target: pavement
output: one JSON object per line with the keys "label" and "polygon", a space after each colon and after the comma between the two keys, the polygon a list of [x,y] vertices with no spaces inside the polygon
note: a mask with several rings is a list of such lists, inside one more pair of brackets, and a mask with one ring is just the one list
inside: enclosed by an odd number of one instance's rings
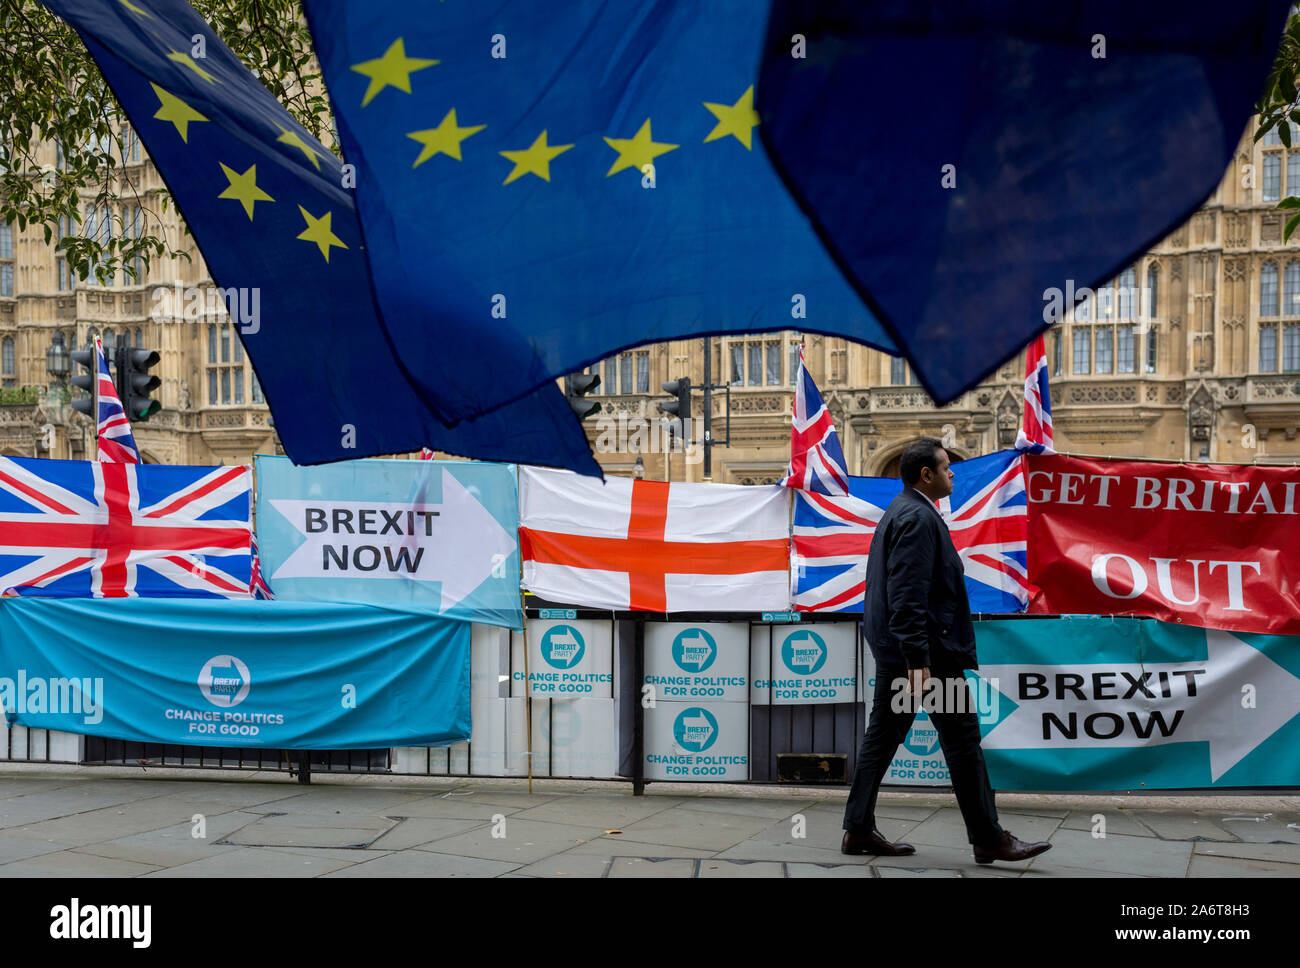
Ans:
{"label": "pavement", "polygon": [[850,857],[838,853],[846,789],[653,783],[638,797],[627,783],[561,780],[527,780],[319,774],[306,786],[278,773],[5,764],[0,770],[0,877],[912,877],[1300,877],[1300,795],[1208,796],[998,794],[1001,824],[1024,840],[1050,840],[1054,849],[1027,862],[976,866],[951,794],[881,792],[877,822],[885,836],[914,843],[917,854],[902,858]]}

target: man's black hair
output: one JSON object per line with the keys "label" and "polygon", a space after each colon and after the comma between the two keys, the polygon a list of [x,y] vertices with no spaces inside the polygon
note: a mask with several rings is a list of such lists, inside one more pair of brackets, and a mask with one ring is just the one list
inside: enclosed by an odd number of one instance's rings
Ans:
{"label": "man's black hair", "polygon": [[921,438],[908,445],[900,458],[900,476],[905,486],[914,486],[919,482],[922,469],[927,467],[937,473],[938,469],[938,452],[942,447],[942,442],[932,438]]}

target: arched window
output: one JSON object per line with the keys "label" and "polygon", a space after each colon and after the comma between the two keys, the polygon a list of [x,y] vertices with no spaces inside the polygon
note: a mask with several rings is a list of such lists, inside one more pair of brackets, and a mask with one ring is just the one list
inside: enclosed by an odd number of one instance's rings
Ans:
{"label": "arched window", "polygon": [[1133,319],[1136,304],[1137,277],[1135,269],[1131,267],[1122,272],[1118,281],[1118,319]]}
{"label": "arched window", "polygon": [[142,339],[142,332],[140,328],[136,328],[134,338],[134,347],[138,349],[143,348]]}
{"label": "arched window", "polygon": [[1284,299],[1282,307],[1282,314],[1288,316],[1300,316],[1300,263],[1293,261],[1287,265],[1284,276]]}
{"label": "arched window", "polygon": [[86,349],[94,349],[94,341],[97,334],[97,328],[91,327],[87,333]]}
{"label": "arched window", "polygon": [[1260,277],[1260,317],[1270,317],[1278,315],[1278,272],[1275,263],[1268,262],[1262,267]]}
{"label": "arched window", "polygon": [[1147,282],[1148,298],[1147,317],[1153,320],[1157,317],[1159,297],[1159,265],[1153,264],[1148,268]]}
{"label": "arched window", "polygon": [[115,339],[113,331],[109,330],[105,330],[102,338],[104,352],[106,360],[112,361],[115,347],[114,339]]}
{"label": "arched window", "polygon": [[14,376],[16,371],[15,362],[14,342],[12,338],[5,337],[0,350],[0,371],[4,376],[9,377]]}

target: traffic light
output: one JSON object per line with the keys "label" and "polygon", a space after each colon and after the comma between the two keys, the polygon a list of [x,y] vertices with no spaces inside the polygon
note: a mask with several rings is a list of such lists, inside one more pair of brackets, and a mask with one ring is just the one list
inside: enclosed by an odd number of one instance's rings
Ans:
{"label": "traffic light", "polygon": [[71,402],[73,408],[89,417],[92,421],[97,423],[97,415],[95,411],[97,374],[96,369],[96,352],[92,349],[74,350],[68,354],[74,365],[78,364],[86,367],[87,373],[78,373],[72,376],[70,381],[73,386],[86,390],[90,395],[86,397],[79,397]]}
{"label": "traffic light", "polygon": [[584,399],[584,395],[593,391],[601,384],[599,375],[592,373],[579,373],[565,376],[565,396],[576,415],[581,419],[601,410],[601,404],[592,400]]}
{"label": "traffic light", "polygon": [[157,351],[119,346],[116,351],[116,360],[119,396],[129,421],[144,422],[161,409],[160,402],[149,398],[149,394],[161,385],[160,377],[148,373],[148,369],[161,361]]}
{"label": "traffic light", "polygon": [[676,398],[672,401],[658,403],[659,409],[674,418],[673,423],[677,426],[679,434],[684,440],[688,438],[691,415],[691,382],[688,377],[673,381],[666,381],[661,384],[663,390]]}

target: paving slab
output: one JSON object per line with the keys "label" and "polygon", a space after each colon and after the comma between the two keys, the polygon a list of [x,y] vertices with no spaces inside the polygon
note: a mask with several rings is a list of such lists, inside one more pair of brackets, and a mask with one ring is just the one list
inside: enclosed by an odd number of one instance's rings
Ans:
{"label": "paving slab", "polygon": [[466,832],[437,840],[414,848],[418,850],[503,861],[519,866],[523,866],[564,851],[601,835],[604,831],[599,828],[533,821],[507,819],[504,837],[493,837],[494,824],[485,825]]}
{"label": "paving slab", "polygon": [[832,849],[822,845],[779,844],[754,840],[748,840],[713,855],[719,859],[761,861],[836,864],[869,863],[873,858],[868,855],[861,856],[845,855],[840,852],[837,845]]}
{"label": "paving slab", "polygon": [[239,846],[360,848],[368,846],[381,835],[397,826],[398,822],[384,817],[356,812],[324,814],[294,813],[259,818],[227,836],[222,841]]}
{"label": "paving slab", "polygon": [[1218,825],[1211,814],[1199,812],[1137,809],[1131,812],[1134,818],[1152,830],[1161,839],[1175,841],[1209,840],[1218,841],[1234,841],[1238,839],[1233,833]]}
{"label": "paving slab", "polygon": [[42,854],[22,860],[0,865],[0,877],[135,877],[158,870],[155,866],[137,862],[88,854],[74,849]]}
{"label": "paving slab", "polygon": [[627,840],[619,834],[595,838],[585,843],[577,845],[565,852],[569,854],[580,854],[605,857],[624,856],[647,852],[658,858],[698,858],[714,856],[717,852],[710,850],[680,847],[662,844],[647,844]]}
{"label": "paving slab", "polygon": [[1190,841],[1171,841],[1145,837],[1114,835],[1095,840],[1088,831],[1058,830],[1051,839],[1053,850],[1028,862],[1036,867],[1057,866],[1149,876],[1186,877],[1193,845]]}
{"label": "paving slab", "polygon": [[657,859],[650,857],[613,857],[606,876],[610,878],[624,878],[628,877],[647,878],[694,878],[696,871],[696,865],[700,861],[682,858],[664,859]]}
{"label": "paving slab", "polygon": [[1216,857],[1194,853],[1188,871],[1188,877],[1279,877],[1294,878],[1300,875],[1300,868],[1293,864],[1233,857]]}
{"label": "paving slab", "polygon": [[[908,832],[907,841],[918,846],[922,844],[972,850],[964,821],[956,808],[943,808]],[[1058,818],[1005,815],[999,813],[999,821],[1003,827],[1025,842],[1049,840],[1061,823]]]}
{"label": "paving slab", "polygon": [[891,802],[887,799],[885,794],[880,794],[877,801],[876,810],[877,819],[886,818],[918,821],[923,821],[931,816],[942,807],[951,804],[939,805],[924,805],[899,802]]}
{"label": "paving slab", "polygon": [[535,877],[603,877],[609,867],[611,858],[599,855],[566,852],[550,856],[520,869],[513,873]]}
{"label": "paving slab", "polygon": [[635,797],[629,794],[624,797],[572,797],[556,800],[510,814],[511,818],[597,826],[607,829],[617,829],[690,801],[685,798],[657,798]]}
{"label": "paving slab", "polygon": [[1297,822],[1292,818],[1272,816],[1260,821],[1234,819],[1230,815],[1217,820],[1220,826],[1242,841],[1254,843],[1287,843],[1300,844],[1300,829],[1286,826],[1288,822]]}
{"label": "paving slab", "polygon": [[735,845],[768,827],[771,823],[767,818],[710,811],[695,811],[683,806],[658,813],[651,817],[624,827],[623,839],[644,843],[655,843],[719,851]]}
{"label": "paving slab", "polygon": [[786,877],[784,864],[779,862],[721,860],[716,858],[698,861],[698,878],[782,878]]}
{"label": "paving slab", "polygon": [[875,879],[880,873],[870,865],[825,865],[801,863],[786,863],[787,877],[794,878],[860,878]]}
{"label": "paving slab", "polygon": [[559,799],[564,799],[574,795],[557,792],[551,793],[530,793],[490,788],[485,789],[464,787],[456,790],[453,798],[462,801],[510,808],[515,811],[519,811],[544,804]]}
{"label": "paving slab", "polygon": [[57,789],[43,795],[12,797],[0,800],[0,828],[10,828],[84,813],[130,802],[144,802],[138,789],[134,792],[112,792],[96,793],[86,789],[72,787]]}
{"label": "paving slab", "polygon": [[325,857],[309,858],[298,854],[266,848],[234,847],[215,855],[144,875],[148,877],[197,877],[201,878],[220,877],[313,877],[351,866],[355,861],[337,860]]}
{"label": "paving slab", "polygon": [[774,819],[788,818],[797,813],[805,812],[817,802],[808,800],[744,799],[732,797],[701,797],[684,797],[680,805],[686,810],[723,813],[731,815],[743,815]]}
{"label": "paving slab", "polygon": [[962,874],[960,870],[940,869],[923,869],[917,870],[905,868],[883,867],[878,870],[878,876],[883,878],[914,877],[962,878]]}
{"label": "paving slab", "polygon": [[1112,808],[1101,808],[1094,810],[1083,810],[1071,811],[1061,825],[1061,829],[1081,830],[1091,832],[1095,825],[1094,817],[1099,815],[1104,818],[1104,831],[1108,836],[1114,834],[1152,837],[1156,836],[1155,832],[1145,825],[1128,811]]}
{"label": "paving slab", "polygon": [[[348,812],[401,813],[401,805],[436,795],[433,790],[428,792],[406,789],[370,789],[347,786],[313,785],[309,787],[299,787],[300,792],[291,798],[277,802],[276,809],[319,813],[337,810]],[[436,792],[448,792],[445,788]]]}
{"label": "paving slab", "polygon": [[[1194,855],[1204,855],[1262,860],[1300,865],[1300,845],[1261,843],[1217,843],[1197,842],[1193,850]],[[1297,867],[1297,876],[1300,876],[1300,867]]]}
{"label": "paving slab", "polygon": [[476,828],[490,821],[472,819],[415,817],[399,818],[390,817],[396,824],[370,843],[369,847],[390,850],[402,850],[434,842],[441,839]]}
{"label": "paving slab", "polygon": [[1013,863],[997,863],[989,865],[980,865],[975,863],[970,845],[959,848],[939,845],[917,844],[917,851],[914,855],[869,857],[869,863],[880,870],[888,867],[918,870],[928,869],[960,870],[964,876],[1019,877],[1029,861]]}
{"label": "paving slab", "polygon": [[0,864],[21,860],[42,854],[71,849],[79,845],[68,843],[60,843],[52,840],[27,837],[19,829],[16,833],[0,832]]}
{"label": "paving slab", "polygon": [[[792,819],[781,820],[754,835],[751,839],[755,841],[838,849],[844,835],[842,811],[810,809],[803,811],[802,838],[795,836],[795,825]],[[891,819],[877,816],[877,827],[885,837],[891,841],[905,840],[912,830],[917,827],[920,821]]]}
{"label": "paving slab", "polygon": [[381,858],[365,861],[327,875],[331,877],[416,877],[420,878],[437,877],[495,877],[520,869],[521,864],[481,858],[439,854],[418,850],[407,850],[393,853]]}
{"label": "paving slab", "polygon": [[38,793],[47,793],[55,789],[72,785],[79,781],[69,778],[47,778],[31,776],[0,776],[0,798],[23,796]]}
{"label": "paving slab", "polygon": [[172,796],[163,796],[134,802],[125,802],[111,806],[63,817],[31,823],[11,830],[21,830],[24,834],[37,839],[48,839],[81,845],[103,842],[138,833],[191,822],[195,814],[203,814],[209,805],[199,800],[190,801]]}
{"label": "paving slab", "polygon": [[[1040,868],[1032,865],[1023,873],[1023,879],[1044,878],[1131,878],[1148,876],[1144,875],[1086,868],[1047,865]],[[1040,855],[1044,858],[1048,855]]]}
{"label": "paving slab", "polygon": [[410,817],[426,817],[433,818],[490,820],[497,815],[511,816],[529,808],[525,806],[513,806],[468,799],[464,796],[441,794],[405,802],[382,813]]}

